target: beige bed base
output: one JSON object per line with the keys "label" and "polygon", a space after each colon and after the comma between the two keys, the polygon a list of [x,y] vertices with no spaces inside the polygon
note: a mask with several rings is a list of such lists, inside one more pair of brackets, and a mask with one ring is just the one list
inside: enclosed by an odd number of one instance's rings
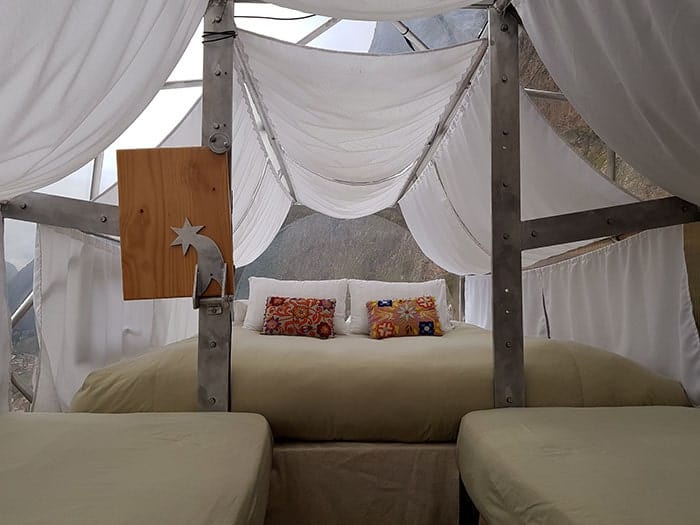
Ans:
{"label": "beige bed base", "polygon": [[457,522],[459,477],[454,443],[401,444],[397,443],[319,442],[301,443],[275,443],[266,521],[266,525],[444,525],[453,525]]}

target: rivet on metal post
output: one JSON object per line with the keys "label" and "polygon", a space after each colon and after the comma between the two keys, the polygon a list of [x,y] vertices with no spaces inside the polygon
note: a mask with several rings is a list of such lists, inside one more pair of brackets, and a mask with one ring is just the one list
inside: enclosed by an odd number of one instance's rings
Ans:
{"label": "rivet on metal post", "polygon": [[214,406],[216,403],[216,398],[212,396],[208,398],[208,401],[211,406]]}
{"label": "rivet on metal post", "polygon": [[513,402],[513,398],[511,396],[507,396],[506,399],[507,404],[512,404]]}
{"label": "rivet on metal post", "polygon": [[19,208],[23,210],[27,208],[28,207],[27,203],[23,202],[21,204],[20,202]]}
{"label": "rivet on metal post", "polygon": [[512,342],[508,341],[505,344],[506,348],[511,348],[512,346]]}
{"label": "rivet on metal post", "polygon": [[103,216],[100,216],[99,220],[101,221],[99,222],[106,223],[107,221],[107,217],[105,215],[101,215]]}
{"label": "rivet on metal post", "polygon": [[531,233],[532,238],[533,237],[537,237],[538,236],[538,232],[533,230]]}
{"label": "rivet on metal post", "polygon": [[216,341],[213,341],[213,340],[209,342],[209,347],[213,349],[217,347],[217,345]]}

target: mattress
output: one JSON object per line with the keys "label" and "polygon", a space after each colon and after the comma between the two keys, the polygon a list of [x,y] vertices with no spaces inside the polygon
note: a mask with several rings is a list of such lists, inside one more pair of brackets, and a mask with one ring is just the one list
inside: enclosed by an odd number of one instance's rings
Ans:
{"label": "mattress", "polygon": [[490,410],[468,414],[462,419],[458,443],[459,466],[465,486],[472,500],[490,525],[529,523],[564,525],[700,524],[700,507],[697,503],[697,489],[700,484],[700,411],[694,408],[672,407],[627,407],[623,408],[547,408]]}
{"label": "mattress", "polygon": [[158,523],[173,525],[263,525],[266,510],[271,464],[271,434],[266,421],[259,415],[213,413],[183,414],[96,415],[92,414],[0,414],[0,522],[9,524],[36,525],[51,524],[150,525]]}
{"label": "mattress", "polygon": [[[469,325],[461,325],[441,337],[409,337],[374,340],[362,335],[341,335],[329,341],[306,337],[268,336],[234,326],[232,358],[232,409],[261,414],[268,420],[276,439],[319,441],[337,440],[350,441],[446,442],[455,441],[461,417],[470,411],[493,408],[493,362],[491,332]],[[622,357],[577,343],[527,338],[525,348],[527,399],[530,406],[668,405],[688,405],[686,394],[678,382],[662,377]],[[196,340],[190,340],[90,373],[72,404],[73,410],[94,412],[191,411],[197,408],[196,384]]]}

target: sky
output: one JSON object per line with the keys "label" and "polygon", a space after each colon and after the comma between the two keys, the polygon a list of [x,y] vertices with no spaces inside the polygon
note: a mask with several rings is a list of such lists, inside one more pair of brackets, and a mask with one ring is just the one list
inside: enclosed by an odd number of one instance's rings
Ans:
{"label": "sky", "polygon": [[[105,151],[100,189],[105,190],[116,181],[116,149],[156,147],[177,124],[201,95],[201,87],[189,88],[161,90],[134,123]],[[375,22],[342,21],[308,44],[313,47],[337,50],[364,52],[368,50],[374,35]],[[304,20],[288,21],[237,18],[236,23],[240,28],[287,41],[296,42],[326,21],[327,17],[315,16]],[[20,269],[33,258],[35,249],[35,224],[7,220],[5,226],[5,256],[7,261]],[[38,191],[73,198],[88,199],[92,174],[92,161],[67,177]],[[201,23],[190,43],[168,80],[202,79],[202,60],[203,54],[201,40],[202,28]],[[236,4],[235,15],[240,16],[256,15],[291,18],[306,15],[300,12],[268,4],[246,4]]]}

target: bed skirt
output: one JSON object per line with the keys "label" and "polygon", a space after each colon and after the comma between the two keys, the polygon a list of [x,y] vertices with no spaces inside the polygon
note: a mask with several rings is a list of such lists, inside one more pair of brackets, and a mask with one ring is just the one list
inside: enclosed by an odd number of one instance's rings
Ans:
{"label": "bed skirt", "polygon": [[397,443],[348,443],[336,442],[298,443],[275,443],[266,525],[444,525],[457,523],[459,477],[454,443],[401,444]]}

